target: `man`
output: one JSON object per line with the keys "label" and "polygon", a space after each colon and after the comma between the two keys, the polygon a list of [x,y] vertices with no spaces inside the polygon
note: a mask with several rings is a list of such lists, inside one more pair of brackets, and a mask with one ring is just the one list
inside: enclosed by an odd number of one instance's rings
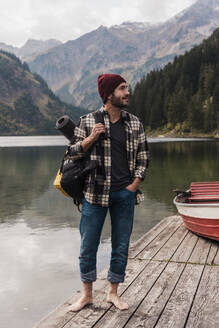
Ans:
{"label": "man", "polygon": [[143,200],[143,195],[139,190],[140,181],[144,180],[147,163],[147,142],[143,126],[137,117],[122,109],[128,107],[129,93],[125,79],[118,74],[103,74],[98,77],[98,90],[104,105],[99,111],[104,119],[104,124],[100,123],[96,124],[92,113],[81,117],[79,125],[75,130],[75,136],[76,140],[71,147],[72,155],[79,158],[88,154],[91,160],[99,160],[100,166],[86,178],[80,226],[81,241],[80,256],[80,271],[83,288],[83,296],[74,304],[70,306],[69,311],[78,311],[88,304],[93,303],[92,292],[92,284],[96,279],[96,257],[102,229],[106,215],[109,208],[111,218],[112,234],[111,238],[112,248],[110,267],[108,273],[109,289],[107,301],[112,303],[120,310],[128,309],[128,304],[119,297],[117,292],[119,284],[124,281],[126,267],[128,255],[129,242],[132,230],[134,213],[134,205]]}

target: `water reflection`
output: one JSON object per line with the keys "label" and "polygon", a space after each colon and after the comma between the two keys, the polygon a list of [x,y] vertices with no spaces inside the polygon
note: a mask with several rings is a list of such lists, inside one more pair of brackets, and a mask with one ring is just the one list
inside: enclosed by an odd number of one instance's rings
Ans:
{"label": "water reflection", "polygon": [[159,144],[159,143],[151,145],[151,164],[148,178],[143,185],[147,193],[147,197],[154,201],[155,200],[168,206],[172,205],[173,194],[172,190],[177,189],[187,189],[192,181],[202,181],[219,180],[219,142],[210,142],[206,141],[204,142],[187,142],[175,143]]}
{"label": "water reflection", "polygon": [[[70,200],[54,189],[52,183],[64,151],[64,147],[54,147],[32,148],[0,148],[0,177],[1,181],[0,198],[0,242],[1,258],[0,281],[0,327],[30,327],[44,315],[66,299],[79,285],[78,258],[80,237],[78,230],[80,214]],[[177,188],[186,189],[191,181],[218,180],[219,164],[219,142],[204,142],[156,143],[150,144],[151,158],[151,163],[148,176],[142,186],[145,192],[145,200],[140,206],[136,207],[135,221],[132,240],[136,240],[164,217],[176,213],[172,201],[174,194],[172,190]],[[110,224],[109,217],[107,217],[102,236],[98,260],[99,270],[108,265],[110,246]]]}
{"label": "water reflection", "polygon": [[[47,147],[39,148],[0,148],[0,177],[1,181],[0,198],[0,220],[9,224],[16,220],[18,214],[25,209],[30,209],[34,210],[36,214],[43,218],[44,221],[31,219],[32,215],[28,217],[27,224],[33,228],[41,225],[51,227],[65,223],[79,217],[76,209],[72,204],[71,200],[64,197],[51,186],[64,151],[64,147]],[[146,200],[139,212],[149,205],[148,202],[156,202],[160,205],[162,204],[168,208],[172,208],[172,201],[173,195],[172,190],[177,188],[186,189],[189,185],[191,181],[210,180],[218,180],[219,156],[219,142],[206,142],[151,143],[150,145],[151,157],[151,163],[148,176],[142,186],[146,194]]]}
{"label": "water reflection", "polygon": [[[24,148],[0,148],[0,177],[1,181],[0,200],[0,222],[7,222],[8,225],[13,225],[15,221],[21,218],[25,221],[26,225],[32,229],[60,229],[63,227],[69,227],[78,229],[80,215],[70,199],[65,197],[52,187],[52,183],[60,163],[65,147],[41,147]],[[170,215],[176,212],[172,202],[174,195],[173,190],[177,188],[182,189],[187,189],[191,181],[197,181],[218,180],[219,158],[219,142],[190,142],[165,143],[154,143],[150,144],[151,162],[148,175],[142,186],[145,193],[145,201],[140,206],[136,207],[135,223],[132,240],[139,238],[141,234],[145,232],[166,215]],[[108,240],[110,236],[109,219],[105,226],[102,237],[102,241]]]}
{"label": "water reflection", "polygon": [[60,159],[64,151],[63,147],[47,148],[10,148],[0,149],[0,177],[1,181],[0,200],[0,206],[1,210],[0,215],[1,220],[6,220],[8,221],[16,219],[17,214],[23,209],[31,206],[32,201],[43,195],[48,189],[50,185],[51,179],[54,175],[60,162]]}

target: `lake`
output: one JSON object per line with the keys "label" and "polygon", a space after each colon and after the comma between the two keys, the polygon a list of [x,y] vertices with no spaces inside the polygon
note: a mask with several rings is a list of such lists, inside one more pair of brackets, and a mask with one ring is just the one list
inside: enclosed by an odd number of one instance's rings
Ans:
{"label": "lake", "polygon": [[[0,258],[1,262],[0,273],[0,327],[32,328],[41,318],[71,296],[73,292],[80,288],[78,261],[80,238],[78,229],[80,218],[80,213],[70,200],[54,189],[52,184],[64,152],[66,141],[63,137],[0,137],[0,178],[1,183],[0,196]],[[136,207],[132,241],[135,241],[163,218],[177,213],[173,203],[174,189],[187,189],[191,181],[219,180],[219,141],[203,140],[148,139],[150,143],[151,163],[146,180],[141,184],[145,194],[145,201],[140,205]],[[110,232],[109,217],[107,217],[103,231],[98,256],[98,271],[109,265],[110,241]]]}

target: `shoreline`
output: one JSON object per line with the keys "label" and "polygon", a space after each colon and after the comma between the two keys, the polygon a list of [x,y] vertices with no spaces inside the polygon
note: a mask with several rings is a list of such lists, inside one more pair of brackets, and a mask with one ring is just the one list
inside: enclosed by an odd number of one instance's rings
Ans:
{"label": "shoreline", "polygon": [[204,138],[219,139],[219,134],[216,130],[212,133],[204,133],[198,132],[198,131],[193,133],[191,132],[184,133],[182,132],[180,133],[179,131],[178,133],[174,130],[167,132],[164,130],[156,130],[158,131],[154,131],[150,132],[151,131],[146,132],[146,136],[154,138],[155,137],[163,138],[167,137],[168,138]]}
{"label": "shoreline", "polygon": [[[168,132],[165,130],[161,130],[147,131],[147,128],[145,131],[147,137],[152,138],[212,138],[219,139],[219,132],[215,131],[211,133],[204,133],[197,131],[193,132],[195,133],[189,132],[177,132],[174,130],[172,130]],[[0,135],[0,138],[7,138],[14,137],[12,138],[19,137],[17,138],[32,137],[57,137],[61,137],[66,138],[60,133],[56,133],[58,134],[42,134],[24,135],[20,134],[4,135]]]}
{"label": "shoreline", "polygon": [[[60,135],[51,135],[47,136],[43,135],[41,136],[0,136],[0,148],[4,148],[25,147],[34,147],[63,146],[67,146],[69,142],[64,136]],[[173,142],[199,141],[215,141],[219,140],[219,137],[205,136],[186,136],[160,135],[148,135],[147,137],[148,143]]]}

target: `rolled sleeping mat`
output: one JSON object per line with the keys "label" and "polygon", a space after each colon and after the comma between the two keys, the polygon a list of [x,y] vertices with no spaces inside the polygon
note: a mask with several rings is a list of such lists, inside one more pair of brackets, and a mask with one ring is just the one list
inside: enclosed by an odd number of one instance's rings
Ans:
{"label": "rolled sleeping mat", "polygon": [[60,131],[67,139],[71,140],[74,134],[74,130],[76,125],[75,124],[70,118],[69,116],[65,115],[61,117],[56,121],[56,129]]}

